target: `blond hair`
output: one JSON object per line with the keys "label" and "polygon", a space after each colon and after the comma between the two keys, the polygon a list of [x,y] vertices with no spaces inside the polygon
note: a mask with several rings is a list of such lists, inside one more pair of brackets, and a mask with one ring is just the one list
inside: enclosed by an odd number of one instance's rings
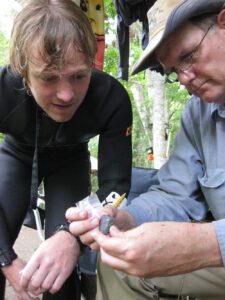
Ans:
{"label": "blond hair", "polygon": [[31,48],[36,41],[38,41],[38,50],[43,60],[47,62],[48,67],[56,66],[59,69],[62,65],[67,51],[71,46],[80,51],[86,56],[88,64],[93,65],[95,56],[97,51],[97,42],[88,19],[79,7],[75,3],[70,0],[30,0],[23,8],[15,18],[10,41],[10,65],[12,70],[20,74],[27,80],[28,62],[31,58],[30,56]]}

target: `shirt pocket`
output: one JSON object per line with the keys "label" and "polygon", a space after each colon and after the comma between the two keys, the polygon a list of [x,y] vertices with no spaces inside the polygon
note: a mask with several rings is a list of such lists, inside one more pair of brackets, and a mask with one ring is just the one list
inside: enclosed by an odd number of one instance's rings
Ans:
{"label": "shirt pocket", "polygon": [[220,168],[217,168],[213,169],[207,169],[203,177],[198,177],[201,189],[212,214],[216,220],[225,218],[225,169]]}

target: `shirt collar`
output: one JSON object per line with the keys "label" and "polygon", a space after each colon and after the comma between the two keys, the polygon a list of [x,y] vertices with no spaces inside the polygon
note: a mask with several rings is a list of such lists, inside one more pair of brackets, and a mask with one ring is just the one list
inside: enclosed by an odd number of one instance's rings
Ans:
{"label": "shirt collar", "polygon": [[211,105],[211,117],[213,118],[217,116],[215,115],[221,116],[219,117],[225,118],[225,104],[221,104],[213,103]]}

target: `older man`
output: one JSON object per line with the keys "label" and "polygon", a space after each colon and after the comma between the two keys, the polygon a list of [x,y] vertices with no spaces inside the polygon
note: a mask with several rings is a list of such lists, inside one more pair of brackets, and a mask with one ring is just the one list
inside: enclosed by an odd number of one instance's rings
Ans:
{"label": "older man", "polygon": [[[157,68],[170,76],[171,72],[186,88],[193,95],[187,104],[182,115],[180,130],[177,137],[174,151],[168,162],[159,172],[159,185],[152,187],[151,190],[135,199],[126,209],[105,208],[109,214],[114,215],[116,221],[110,232],[110,236],[105,236],[96,230],[90,234],[94,221],[88,218],[86,212],[68,211],[67,216],[70,220],[78,221],[71,224],[71,231],[77,234],[79,225],[82,241],[94,248],[100,246],[102,262],[99,267],[99,280],[98,299],[159,299],[167,294],[172,295],[176,294],[193,296],[202,299],[225,299],[225,185],[225,67],[225,15],[224,0],[158,0],[148,13],[150,28],[150,43],[134,67],[133,74],[148,68]],[[214,222],[205,222],[208,209],[213,214]]]}

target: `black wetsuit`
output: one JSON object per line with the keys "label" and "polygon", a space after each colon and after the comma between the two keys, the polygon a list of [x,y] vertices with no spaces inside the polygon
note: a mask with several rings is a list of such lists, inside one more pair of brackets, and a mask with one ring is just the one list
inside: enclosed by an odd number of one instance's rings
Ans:
{"label": "black wetsuit", "polygon": [[[121,194],[129,191],[130,185],[131,163],[131,143],[130,128],[132,121],[132,117],[130,101],[127,93],[120,83],[110,76],[100,71],[93,71],[89,88],[83,102],[70,121],[63,123],[56,122],[49,118],[37,105],[33,97],[28,95],[24,89],[22,77],[13,75],[9,68],[2,68],[0,72],[0,132],[5,133],[5,138],[0,147],[0,253],[11,250],[19,232],[30,203],[30,196],[34,151],[37,150],[38,168],[38,178],[39,184],[44,178],[46,210],[46,216],[45,233],[47,238],[52,235],[57,225],[62,224],[65,220],[65,211],[75,203],[88,195],[90,191],[90,164],[88,146],[88,141],[93,137],[99,134],[98,172],[99,186],[98,195],[101,201],[113,190]],[[74,278],[60,293],[54,296],[48,295],[43,299],[58,299],[62,300],[75,299],[72,286],[75,282]],[[65,291],[69,289],[68,296]]]}

